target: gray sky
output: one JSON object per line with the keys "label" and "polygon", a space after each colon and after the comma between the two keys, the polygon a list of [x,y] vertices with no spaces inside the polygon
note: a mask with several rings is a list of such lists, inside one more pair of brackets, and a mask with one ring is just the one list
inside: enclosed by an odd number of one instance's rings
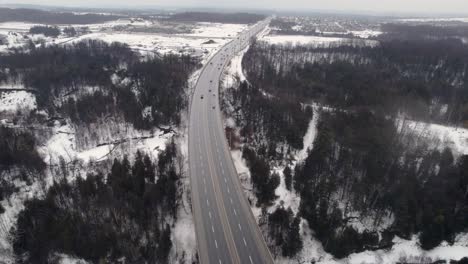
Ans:
{"label": "gray sky", "polygon": [[307,11],[312,10],[360,11],[391,12],[418,13],[460,13],[468,14],[468,0],[130,0],[47,0],[0,0],[0,4],[14,3],[15,4],[36,4],[66,6],[95,7],[131,7],[146,6],[175,7],[212,7],[243,8],[281,9]]}

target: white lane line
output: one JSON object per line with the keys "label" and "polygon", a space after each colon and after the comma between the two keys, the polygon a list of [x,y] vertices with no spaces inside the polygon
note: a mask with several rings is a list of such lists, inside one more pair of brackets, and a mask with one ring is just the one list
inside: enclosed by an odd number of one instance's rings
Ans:
{"label": "white lane line", "polygon": [[233,201],[231,197],[230,200],[231,204],[233,204]]}
{"label": "white lane line", "polygon": [[212,224],[212,230],[213,234],[215,231],[214,230],[214,226]]}
{"label": "white lane line", "polygon": [[239,230],[242,230],[240,223],[238,223]]}
{"label": "white lane line", "polygon": [[207,189],[205,184],[204,189],[205,194],[207,194]]}
{"label": "white lane line", "polygon": [[224,174],[224,169],[222,169],[222,174]]}
{"label": "white lane line", "polygon": [[206,201],[208,206],[209,206],[209,203],[208,198]]}
{"label": "white lane line", "polygon": [[253,261],[250,255],[249,254],[250,263],[253,264]]}
{"label": "white lane line", "polygon": [[218,247],[218,245],[216,239],[215,240],[215,245],[217,249]]}
{"label": "white lane line", "polygon": [[[204,176],[203,181],[205,185],[206,183],[205,177]],[[206,189],[206,184],[205,187]],[[202,174],[204,174],[203,172]]]}
{"label": "white lane line", "polygon": [[234,213],[237,217],[237,213],[235,209],[234,208]]}
{"label": "white lane line", "polygon": [[212,218],[211,211],[209,211],[209,215],[210,219]]}
{"label": "white lane line", "polygon": [[243,241],[245,246],[247,246],[247,244],[245,238],[246,237],[243,237]]}
{"label": "white lane line", "polygon": [[227,182],[227,181],[225,177],[224,180],[226,184]]}
{"label": "white lane line", "polygon": [[228,186],[227,191],[229,194],[230,192],[230,190]]}
{"label": "white lane line", "polygon": [[220,258],[219,260],[219,264],[222,264],[222,262]]}

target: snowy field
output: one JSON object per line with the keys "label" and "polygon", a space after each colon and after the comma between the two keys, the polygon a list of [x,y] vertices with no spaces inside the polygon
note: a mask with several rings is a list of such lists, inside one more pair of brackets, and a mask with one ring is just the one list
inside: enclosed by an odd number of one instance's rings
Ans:
{"label": "snowy field", "polygon": [[[0,45],[0,52],[5,52],[10,48],[19,47],[25,45],[31,40],[35,43],[39,43],[43,41],[48,44],[62,44],[71,43],[87,39],[98,39],[109,43],[114,42],[120,42],[128,44],[133,49],[139,51],[145,54],[149,52],[164,54],[172,53],[179,54],[187,54],[199,57],[206,58],[214,51],[228,42],[235,36],[248,27],[243,24],[199,23],[189,25],[191,32],[184,34],[152,33],[145,33],[139,32],[143,29],[151,31],[154,21],[137,21],[132,23],[128,20],[118,20],[101,24],[87,25],[89,33],[76,37],[68,37],[61,35],[56,38],[48,37],[41,35],[32,35],[28,33],[30,27],[37,24],[17,22],[0,23],[0,34],[6,37],[8,44]],[[141,29],[137,32],[133,32],[122,30],[113,30],[118,26],[130,26]],[[70,25],[76,28],[79,28],[86,25]],[[66,26],[58,26],[62,28]]]}
{"label": "snowy field", "polygon": [[378,45],[378,42],[374,40],[365,40],[348,38],[334,37],[311,36],[299,35],[268,35],[259,39],[267,42],[271,44],[280,45],[291,45],[293,46],[302,45],[318,47],[323,46],[327,46],[328,44],[332,44],[357,45],[363,45],[374,46]]}

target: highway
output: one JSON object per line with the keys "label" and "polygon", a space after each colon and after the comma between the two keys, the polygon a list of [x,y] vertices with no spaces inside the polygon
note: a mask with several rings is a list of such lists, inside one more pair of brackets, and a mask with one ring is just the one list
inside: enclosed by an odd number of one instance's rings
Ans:
{"label": "highway", "polygon": [[189,130],[189,170],[191,186],[192,204],[197,242],[199,262],[205,264],[211,263],[216,264],[232,263],[247,264],[273,263],[273,260],[255,220],[247,200],[243,192],[230,152],[225,135],[219,100],[219,81],[223,68],[235,54],[246,47],[251,37],[261,32],[270,21],[266,20],[254,25],[224,46],[207,62],[200,75],[193,94],[190,107]]}

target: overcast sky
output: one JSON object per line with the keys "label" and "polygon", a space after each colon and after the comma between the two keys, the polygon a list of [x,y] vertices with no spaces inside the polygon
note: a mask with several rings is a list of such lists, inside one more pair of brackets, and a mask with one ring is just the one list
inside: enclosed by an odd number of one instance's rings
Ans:
{"label": "overcast sky", "polygon": [[140,6],[171,7],[212,7],[270,9],[281,9],[307,11],[311,10],[360,11],[393,12],[418,13],[460,13],[468,14],[468,0],[130,0],[47,0],[0,0],[0,4],[14,3],[15,4],[40,4],[64,6],[97,7],[136,7]]}

